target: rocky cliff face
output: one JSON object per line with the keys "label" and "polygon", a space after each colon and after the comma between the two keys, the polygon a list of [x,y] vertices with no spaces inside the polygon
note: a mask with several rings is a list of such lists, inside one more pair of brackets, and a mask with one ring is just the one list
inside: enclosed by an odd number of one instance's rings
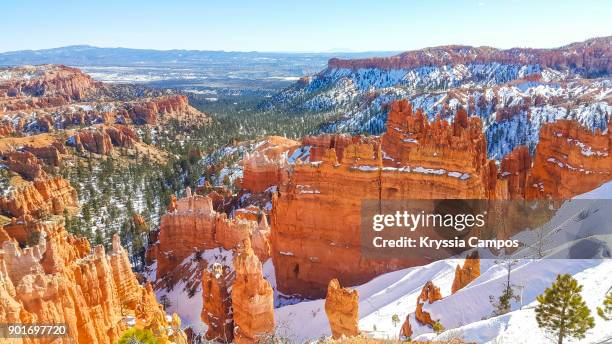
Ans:
{"label": "rocky cliff face", "polygon": [[165,214],[161,219],[158,245],[150,248],[157,251],[157,271],[158,277],[166,275],[186,258],[194,252],[218,247],[222,247],[229,250],[234,248],[243,240],[248,239],[253,242],[253,249],[261,259],[266,259],[270,256],[268,238],[269,229],[265,218],[259,222],[242,218],[235,218],[229,219],[226,214],[214,212],[211,198],[206,196],[190,195],[177,201],[169,213]]}
{"label": "rocky cliff face", "polygon": [[247,343],[267,342],[270,336],[274,331],[275,327],[274,314],[274,297],[272,288],[269,283],[263,278],[261,263],[251,248],[247,238],[238,255],[234,258],[233,264],[236,274],[236,278],[233,284],[231,293],[234,323],[234,334],[236,344]]}
{"label": "rocky cliff face", "polygon": [[0,212],[8,214],[14,217],[20,217],[26,215],[35,213],[52,214],[63,214],[64,209],[69,208],[74,208],[78,206],[76,192],[68,182],[61,177],[49,177],[45,178],[39,178],[31,182],[25,182],[9,191],[4,195],[0,195]]}
{"label": "rocky cliff face", "polygon": [[0,73],[6,74],[6,78],[0,78],[0,107],[10,111],[63,105],[73,101],[80,100],[97,89],[102,85],[96,82],[89,76],[77,69],[60,65],[43,65],[41,66],[29,66],[7,69],[1,69]]}
{"label": "rocky cliff face", "polygon": [[46,228],[38,244],[24,249],[13,239],[5,240],[0,251],[0,294],[3,300],[0,304],[0,321],[5,322],[36,323],[67,323],[69,337],[57,339],[41,339],[35,342],[46,343],[114,343],[125,329],[135,325],[153,330],[164,342],[173,341],[186,344],[186,339],[175,323],[169,323],[162,308],[157,302],[150,286],[145,288],[139,285],[130,267],[126,251],[119,244],[118,236],[113,239],[113,251],[107,256],[102,246],[96,247],[91,254],[87,241],[74,238],[61,227]]}
{"label": "rocky cliff face", "polygon": [[243,160],[243,176],[241,188],[257,193],[262,192],[274,185],[278,185],[282,182],[285,175],[286,166],[286,159],[289,154],[299,146],[299,142],[280,137],[268,137],[265,142],[258,147],[251,153],[246,155]]}
{"label": "rocky cliff face", "polygon": [[168,116],[188,111],[189,107],[187,97],[182,95],[177,95],[173,96],[167,96],[155,98],[146,101],[133,103],[127,110],[128,114],[132,120],[136,123],[156,124],[159,117]]}
{"label": "rocky cliff face", "polygon": [[[393,105],[387,133],[380,138],[347,138],[341,136],[332,140],[325,138],[319,141],[322,146],[315,146],[317,141],[309,137],[310,161],[293,165],[287,183],[279,186],[279,195],[273,198],[272,223],[272,236],[273,256],[279,290],[287,294],[297,294],[309,297],[322,297],[326,289],[325,281],[337,278],[345,285],[358,285],[381,273],[404,266],[425,263],[414,261],[379,261],[361,258],[360,215],[361,201],[365,199],[429,199],[444,198],[477,199],[497,197],[497,168],[486,159],[486,143],[480,128],[480,119],[459,115],[452,125],[440,120],[430,123],[418,112],[414,113],[407,102],[400,102]],[[321,161],[312,161],[320,157]]]}
{"label": "rocky cliff face", "polygon": [[[365,199],[482,199],[565,198],[591,189],[610,179],[609,132],[593,134],[571,120],[544,125],[541,135],[543,139],[537,149],[533,163],[527,147],[519,147],[505,157],[498,166],[494,161],[487,159],[487,141],[483,133],[480,118],[467,116],[465,111],[459,110],[452,123],[438,119],[430,121],[421,110],[414,111],[407,101],[398,101],[390,105],[386,133],[380,137],[353,137],[342,135],[325,135],[305,138],[302,146],[297,151],[308,151],[305,161],[298,159],[288,164],[288,176],[273,199],[272,220],[272,249],[278,287],[281,292],[315,298],[324,296],[326,281],[336,278],[345,285],[358,285],[381,273],[402,267],[425,263],[424,261],[379,261],[361,258],[360,227],[361,201]],[[457,282],[457,288],[469,281],[467,276]],[[582,186],[577,185],[579,180],[585,180]],[[499,232],[500,237],[511,234]]]}
{"label": "rocky cliff face", "polygon": [[341,287],[337,279],[334,279],[329,282],[325,304],[325,309],[332,333],[333,338],[337,339],[343,336],[349,337],[359,335],[358,323],[359,317],[358,304],[359,306],[359,293],[355,290]]}
{"label": "rocky cliff face", "polygon": [[68,144],[74,146],[78,152],[88,151],[94,153],[104,155],[108,155],[112,153],[113,147],[132,148],[135,142],[141,141],[134,129],[124,125],[114,125],[112,126],[96,126],[81,130],[77,132],[68,140]]}
{"label": "rocky cliff face", "polygon": [[540,135],[540,142],[537,147],[532,169],[527,179],[527,187],[526,198],[537,199],[550,197],[564,199],[593,189],[612,178],[612,157],[611,153],[612,141],[612,119],[609,123],[606,132],[597,131],[592,133],[573,121],[561,120],[556,122],[544,125]]}

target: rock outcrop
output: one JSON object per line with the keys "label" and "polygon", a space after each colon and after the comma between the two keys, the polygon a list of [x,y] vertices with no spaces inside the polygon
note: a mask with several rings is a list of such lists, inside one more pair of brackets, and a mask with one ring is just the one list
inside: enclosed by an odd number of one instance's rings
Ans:
{"label": "rock outcrop", "polygon": [[208,327],[205,335],[207,340],[214,340],[226,343],[232,342],[233,338],[234,324],[232,310],[232,301],[230,295],[230,287],[232,283],[232,276],[229,272],[228,268],[218,263],[215,263],[202,273],[202,281],[203,307],[201,314],[201,319]]}
{"label": "rock outcrop", "polygon": [[152,329],[163,342],[186,343],[186,339],[179,327],[175,327],[176,321],[169,323],[162,308],[157,302],[150,286],[146,288],[139,285],[130,267],[127,253],[119,244],[118,237],[113,238],[113,252],[107,256],[103,247],[98,245],[91,254],[88,242],[73,237],[61,227],[50,228],[43,232],[37,245],[21,249],[15,240],[3,241],[0,253],[0,294],[2,298],[0,305],[0,322],[41,323],[66,323],[69,336],[61,338],[41,339],[39,343],[114,343],[125,329],[134,326]]}
{"label": "rock outcrop", "polygon": [[413,113],[409,103],[401,101],[391,105],[387,133],[380,138],[364,137],[329,136],[319,140],[308,138],[311,159],[318,160],[293,164],[287,183],[279,185],[279,194],[273,197],[273,206],[271,214],[273,257],[279,290],[284,293],[316,298],[324,296],[327,286],[322,282],[337,278],[344,285],[358,285],[382,273],[405,267],[426,263],[426,260],[379,260],[361,258],[361,200],[374,199],[396,200],[403,199],[471,199],[496,198],[497,167],[486,159],[486,145],[479,118],[467,118],[465,113],[459,114],[453,124],[438,120],[430,124],[420,112]]}
{"label": "rock outcrop", "polygon": [[329,282],[325,304],[325,310],[331,329],[333,338],[337,339],[343,336],[349,337],[359,335],[358,323],[359,317],[359,313],[358,309],[359,303],[359,293],[355,290],[341,287],[337,279],[334,279]]}
{"label": "rock outcrop", "polygon": [[18,173],[26,179],[31,181],[38,179],[48,177],[42,167],[42,163],[33,153],[22,151],[13,151],[8,153],[4,154],[5,160],[1,161],[11,170]]}
{"label": "rock outcrop", "polygon": [[451,291],[453,295],[454,293],[466,286],[475,279],[480,276],[480,261],[479,256],[477,251],[473,251],[475,252],[467,256],[462,268],[460,265],[457,265]]}
{"label": "rock outcrop", "polygon": [[273,290],[268,281],[263,278],[261,263],[251,248],[248,239],[239,248],[240,251],[234,259],[233,265],[236,273],[236,278],[233,284],[231,294],[234,323],[235,325],[234,330],[235,344],[249,343],[268,342],[275,329],[274,312],[274,299]]}
{"label": "rock outcrop", "polygon": [[612,134],[612,119],[609,123],[607,131],[603,133],[599,131],[592,133],[574,121],[561,120],[543,125],[540,132],[540,141],[536,149],[533,166],[527,178],[526,198],[531,199],[543,199],[547,198],[566,199],[574,195],[586,192],[593,189],[612,178]]}
{"label": "rock outcrop", "polygon": [[132,103],[130,108],[128,108],[128,114],[134,123],[139,124],[156,124],[160,116],[169,115],[184,112],[189,112],[189,107],[187,97],[183,95],[174,95],[172,96],[166,96],[154,98],[149,100],[136,102]]}
{"label": "rock outcrop", "polygon": [[405,321],[404,321],[400,330],[400,338],[411,338],[413,332],[410,321],[410,315],[407,315]]}
{"label": "rock outcrop", "polygon": [[19,217],[33,213],[37,217],[42,214],[63,214],[64,209],[69,208],[74,208],[78,207],[76,190],[70,186],[69,182],[61,177],[38,178],[32,182],[25,182],[11,190],[6,196],[0,196],[0,212],[5,213],[14,217]]}
{"label": "rock outcrop", "polygon": [[218,247],[222,247],[229,250],[234,248],[246,238],[253,243],[253,249],[260,259],[265,260],[270,256],[270,246],[268,238],[270,234],[268,224],[264,216],[259,222],[238,217],[229,219],[225,213],[218,213],[213,209],[212,200],[208,196],[193,195],[181,199],[170,205],[170,211],[161,218],[158,244],[149,249],[157,250],[158,277],[164,276],[195,251],[201,251]]}
{"label": "rock outcrop", "polygon": [[250,154],[246,155],[243,160],[243,175],[241,187],[252,192],[262,192],[274,185],[278,185],[283,182],[283,178],[286,177],[286,158],[293,150],[299,146],[299,142],[280,137],[270,136]]}
{"label": "rock outcrop", "polygon": [[[344,285],[358,285],[380,274],[404,267],[427,263],[424,259],[378,261],[362,257],[360,215],[362,200],[491,199],[495,200],[565,198],[590,190],[611,179],[610,131],[592,133],[570,120],[543,125],[534,160],[530,157],[527,147],[518,147],[499,163],[487,159],[486,143],[480,118],[469,116],[459,108],[453,122],[437,119],[430,122],[421,110],[414,111],[408,101],[395,101],[389,107],[386,133],[379,137],[365,137],[341,135],[324,135],[304,138],[301,147],[295,150],[304,158],[288,162],[287,171],[272,199],[271,224],[271,240],[278,290],[286,294],[315,298],[323,297],[326,289],[324,282],[336,277]],[[499,228],[491,225],[486,230],[502,239],[514,234],[511,228]]]}
{"label": "rock outcrop", "polygon": [[93,80],[89,75],[82,73],[79,69],[60,65],[42,65],[38,66],[27,66],[9,69],[10,78],[0,80],[0,108],[4,108],[8,111],[58,106],[83,99],[87,95],[95,91],[101,84]]}
{"label": "rock outcrop", "polygon": [[417,300],[416,308],[415,313],[415,317],[418,322],[423,325],[433,325],[437,321],[432,319],[429,313],[423,310],[423,305],[427,303],[430,304],[443,298],[442,297],[439,287],[435,286],[432,281],[428,281],[424,286]]}

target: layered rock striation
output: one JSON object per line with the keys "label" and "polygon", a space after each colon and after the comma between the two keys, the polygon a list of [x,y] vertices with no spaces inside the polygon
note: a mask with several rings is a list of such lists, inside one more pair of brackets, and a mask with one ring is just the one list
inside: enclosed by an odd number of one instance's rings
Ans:
{"label": "layered rock striation", "polygon": [[189,195],[172,204],[169,212],[161,218],[158,244],[149,248],[156,251],[158,277],[162,277],[171,271],[187,257],[194,252],[220,247],[228,250],[233,249],[240,243],[246,239],[252,242],[254,252],[263,260],[267,259],[270,255],[269,235],[270,231],[264,214],[259,222],[242,218],[228,218],[226,214],[216,212],[213,208],[211,197],[196,195]]}
{"label": "layered rock striation", "polygon": [[41,343],[114,343],[127,328],[134,326],[151,329],[164,342],[186,343],[186,338],[180,329],[167,321],[163,308],[158,304],[151,288],[139,285],[130,267],[126,251],[120,246],[118,237],[113,238],[113,250],[108,256],[102,246],[96,247],[91,253],[88,241],[74,238],[61,227],[44,230],[38,244],[22,249],[14,239],[5,240],[0,251],[0,294],[2,298],[0,305],[0,321],[4,323],[66,323],[68,330],[67,337],[43,339],[35,341]]}
{"label": "layered rock striation", "polygon": [[232,286],[231,294],[234,324],[234,331],[235,343],[239,344],[244,343],[264,343],[269,342],[275,329],[274,312],[274,294],[270,283],[263,278],[262,266],[260,261],[251,248],[247,238],[241,247],[233,262],[236,278]]}

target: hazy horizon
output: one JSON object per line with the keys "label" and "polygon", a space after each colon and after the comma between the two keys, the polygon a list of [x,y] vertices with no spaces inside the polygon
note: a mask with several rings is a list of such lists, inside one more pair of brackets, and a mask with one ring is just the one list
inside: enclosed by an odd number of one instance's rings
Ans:
{"label": "hazy horizon", "polygon": [[254,2],[240,1],[231,3],[206,1],[182,1],[170,4],[162,1],[136,1],[124,2],[113,0],[104,2],[82,2],[70,1],[48,2],[24,1],[4,4],[0,30],[10,33],[0,37],[0,52],[49,49],[77,45],[88,45],[98,47],[122,47],[130,49],[177,50],[278,53],[397,52],[451,44],[493,47],[503,49],[515,47],[552,48],[591,38],[611,35],[608,19],[612,14],[612,3],[603,0],[575,1],[543,1],[511,0],[499,1],[477,0],[418,2],[395,0],[372,2],[355,0],[292,2],[269,0]]}

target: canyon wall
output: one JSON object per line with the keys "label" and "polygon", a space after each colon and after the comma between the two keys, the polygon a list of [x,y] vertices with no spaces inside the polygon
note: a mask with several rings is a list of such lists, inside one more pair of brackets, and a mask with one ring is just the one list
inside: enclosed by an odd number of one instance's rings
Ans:
{"label": "canyon wall", "polygon": [[574,195],[586,192],[593,189],[612,178],[612,118],[605,133],[597,130],[594,134],[573,121],[561,120],[543,125],[540,134],[540,141],[536,149],[533,166],[527,178],[527,184],[526,197],[530,199],[553,198],[566,199]]}
{"label": "canyon wall", "polygon": [[282,137],[270,136],[252,152],[243,158],[243,177],[241,183],[241,188],[256,193],[262,192],[274,185],[278,185],[286,179],[286,164],[287,158],[293,150],[299,146],[299,142]]}
{"label": "canyon wall", "polygon": [[[426,263],[423,259],[404,260],[378,260],[362,257],[360,228],[362,200],[384,200],[448,198],[471,199],[494,198],[497,192],[497,168],[486,159],[485,141],[482,133],[479,119],[459,115],[454,125],[439,120],[429,124],[420,112],[414,113],[407,101],[394,104],[389,115],[388,132],[381,138],[369,137],[349,141],[345,139],[323,140],[324,150],[320,161],[298,162],[293,166],[287,183],[280,185],[278,194],[274,197],[271,215],[273,256],[279,290],[284,293],[316,298],[324,296],[329,281],[336,277],[344,285],[358,285],[382,273],[405,267]],[[309,139],[311,157],[320,155],[313,139]],[[330,142],[338,142],[342,156],[333,147],[328,149]]]}
{"label": "canyon wall", "polygon": [[[350,137],[343,135],[326,135],[304,138],[302,148],[309,146],[309,158],[289,164],[286,182],[280,184],[274,197],[271,218],[272,255],[276,271],[278,290],[287,295],[298,295],[311,298],[324,297],[328,281],[336,278],[344,285],[352,286],[363,283],[380,274],[404,267],[427,263],[424,259],[396,260],[379,260],[363,257],[360,232],[361,222],[360,214],[363,200],[455,199],[490,199],[497,200],[520,199],[565,198],[590,190],[612,178],[610,154],[610,131],[592,133],[572,121],[560,121],[542,126],[541,141],[533,161],[526,147],[519,146],[499,163],[487,159],[486,143],[480,118],[470,117],[460,108],[452,124],[439,118],[430,122],[421,110],[414,111],[408,101],[397,101],[390,105],[386,133],[380,137]],[[515,232],[491,228],[501,238],[506,238]]]}
{"label": "canyon wall", "polygon": [[76,192],[68,181],[59,176],[55,177],[38,178],[32,182],[24,181],[22,184],[9,190],[6,195],[0,195],[0,212],[8,214],[14,217],[20,217],[30,214],[63,214],[64,209],[78,207],[78,202]]}
{"label": "canyon wall", "polygon": [[269,230],[267,222],[264,218],[259,222],[242,218],[235,218],[229,219],[226,214],[214,211],[211,198],[206,196],[192,195],[178,200],[168,213],[161,217],[158,243],[148,249],[155,252],[157,260],[157,276],[162,277],[171,271],[190,255],[195,252],[218,247],[222,247],[229,250],[234,248],[243,240],[248,239],[253,242],[253,248],[257,255],[263,260],[267,259],[270,255],[268,242]]}

